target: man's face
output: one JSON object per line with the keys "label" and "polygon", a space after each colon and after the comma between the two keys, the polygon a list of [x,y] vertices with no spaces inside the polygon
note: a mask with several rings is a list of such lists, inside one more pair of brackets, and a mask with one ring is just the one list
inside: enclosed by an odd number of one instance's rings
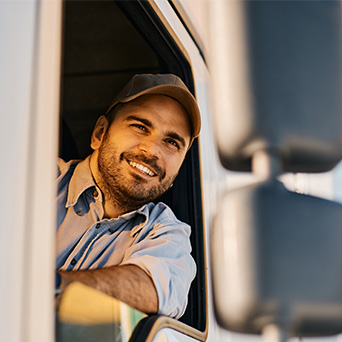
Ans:
{"label": "man's face", "polygon": [[157,198],[171,186],[178,172],[186,154],[190,141],[190,127],[187,116],[182,106],[176,101],[166,96],[160,95],[145,95],[124,105],[116,115],[114,120],[107,130],[99,144],[93,147],[97,153],[97,164],[98,172],[94,175],[96,181],[105,195],[121,205],[131,210]]}

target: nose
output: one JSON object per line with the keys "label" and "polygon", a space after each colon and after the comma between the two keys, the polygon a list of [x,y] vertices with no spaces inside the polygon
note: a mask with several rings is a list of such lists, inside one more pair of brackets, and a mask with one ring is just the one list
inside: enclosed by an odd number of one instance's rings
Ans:
{"label": "nose", "polygon": [[151,135],[150,136],[146,136],[141,140],[139,145],[139,149],[144,152],[151,157],[156,158],[154,159],[159,159],[160,155],[160,147],[161,149],[160,143],[158,137],[155,137]]}

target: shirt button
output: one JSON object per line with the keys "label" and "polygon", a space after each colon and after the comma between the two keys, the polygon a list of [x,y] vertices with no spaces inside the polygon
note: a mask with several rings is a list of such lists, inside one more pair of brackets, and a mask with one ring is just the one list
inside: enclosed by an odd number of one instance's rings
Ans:
{"label": "shirt button", "polygon": [[96,229],[100,228],[101,224],[99,223],[96,224]]}
{"label": "shirt button", "polygon": [[82,216],[83,215],[82,211],[77,211],[77,213],[75,213],[79,216]]}
{"label": "shirt button", "polygon": [[110,229],[107,230],[112,234],[114,231],[114,230],[110,228]]}
{"label": "shirt button", "polygon": [[93,195],[95,199],[98,195],[98,191],[96,189],[93,191]]}
{"label": "shirt button", "polygon": [[76,263],[77,262],[76,259],[72,259],[71,264],[72,265],[74,266]]}

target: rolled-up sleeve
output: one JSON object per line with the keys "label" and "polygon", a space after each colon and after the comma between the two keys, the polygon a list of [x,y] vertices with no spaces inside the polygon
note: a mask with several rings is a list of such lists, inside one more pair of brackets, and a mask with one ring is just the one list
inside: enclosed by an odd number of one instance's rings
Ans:
{"label": "rolled-up sleeve", "polygon": [[195,276],[196,272],[196,265],[190,253],[191,251],[190,237],[191,229],[188,225],[178,220],[167,206],[159,204],[151,214],[150,219],[155,222],[146,230],[142,229],[136,237],[137,241],[130,247],[127,250],[121,265],[128,264],[135,264],[144,270],[151,278],[157,290],[159,305],[158,313],[178,318],[183,314],[186,308],[188,295],[191,283]]}

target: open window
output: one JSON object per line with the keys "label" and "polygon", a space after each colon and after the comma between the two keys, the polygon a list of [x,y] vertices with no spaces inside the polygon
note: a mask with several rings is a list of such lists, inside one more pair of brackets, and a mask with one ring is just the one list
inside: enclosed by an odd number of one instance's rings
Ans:
{"label": "open window", "polygon": [[[123,86],[136,73],[173,73],[179,76],[193,93],[194,83],[191,67],[189,62],[148,1],[65,1],[64,6],[64,31],[61,100],[60,141],[60,156],[66,160],[84,158],[91,153],[89,144],[91,132],[98,117],[105,112],[114,97]],[[168,319],[168,327],[175,321],[175,329],[180,326],[190,328],[189,332],[196,330],[200,337],[206,333],[206,301],[204,251],[201,190],[198,143],[196,138],[189,152],[173,187],[160,199],[170,206],[179,219],[190,224],[192,228],[191,242],[193,249],[192,253],[197,265],[197,275],[191,287],[187,309],[180,322]],[[156,316],[145,319],[151,324],[161,318]]]}

